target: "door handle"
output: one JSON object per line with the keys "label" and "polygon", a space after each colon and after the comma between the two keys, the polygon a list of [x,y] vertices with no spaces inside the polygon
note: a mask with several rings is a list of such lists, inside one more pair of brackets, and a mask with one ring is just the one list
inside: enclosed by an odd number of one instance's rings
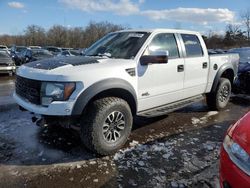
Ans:
{"label": "door handle", "polygon": [[207,68],[208,64],[207,62],[203,62],[202,67],[203,69]]}
{"label": "door handle", "polygon": [[184,65],[178,65],[177,68],[177,72],[183,72],[184,70]]}

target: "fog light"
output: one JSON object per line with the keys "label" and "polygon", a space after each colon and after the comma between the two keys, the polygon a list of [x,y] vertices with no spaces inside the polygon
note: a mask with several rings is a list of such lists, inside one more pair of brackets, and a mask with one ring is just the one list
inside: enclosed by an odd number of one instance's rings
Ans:
{"label": "fog light", "polygon": [[41,100],[41,104],[45,106],[48,106],[52,103],[53,99],[52,97],[42,97]]}

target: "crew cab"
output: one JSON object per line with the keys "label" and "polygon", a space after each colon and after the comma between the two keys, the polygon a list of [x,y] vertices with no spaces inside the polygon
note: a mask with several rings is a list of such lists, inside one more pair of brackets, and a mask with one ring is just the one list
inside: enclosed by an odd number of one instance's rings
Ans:
{"label": "crew cab", "polygon": [[59,57],[24,64],[17,70],[16,87],[14,98],[22,109],[41,115],[41,119],[37,120],[38,125],[61,125],[65,127],[79,126],[82,140],[85,146],[92,151],[102,155],[108,155],[119,149],[126,142],[131,130],[134,115],[149,117],[162,115],[183,107],[206,97],[208,106],[212,109],[219,110],[225,108],[230,98],[231,88],[237,73],[239,58],[238,54],[230,54],[208,55],[207,49],[201,35],[197,32],[180,30],[162,29],[154,29],[150,30],[130,30],[114,32],[105,36],[86,50],[85,56]]}

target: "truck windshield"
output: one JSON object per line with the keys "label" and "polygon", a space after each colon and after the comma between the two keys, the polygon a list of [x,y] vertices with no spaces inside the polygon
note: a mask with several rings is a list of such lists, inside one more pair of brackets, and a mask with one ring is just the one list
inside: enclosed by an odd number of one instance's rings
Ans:
{"label": "truck windshield", "polygon": [[145,32],[119,32],[115,33],[112,33],[107,35],[95,43],[89,48],[86,50],[85,55],[88,56],[98,56],[112,58],[132,59],[135,57],[139,50],[150,34],[151,33]]}

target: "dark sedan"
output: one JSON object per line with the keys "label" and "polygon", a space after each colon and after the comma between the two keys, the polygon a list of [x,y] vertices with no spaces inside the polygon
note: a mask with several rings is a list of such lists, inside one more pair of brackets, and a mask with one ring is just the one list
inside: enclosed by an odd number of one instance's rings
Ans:
{"label": "dark sedan", "polygon": [[233,90],[236,93],[243,93],[250,94],[250,56],[250,47],[245,47],[243,48],[238,48],[232,49],[227,52],[232,53],[238,53],[240,57],[240,61],[238,71],[238,77],[234,85]]}
{"label": "dark sedan", "polygon": [[20,58],[21,64],[23,64],[33,61],[40,60],[48,58],[54,57],[52,53],[51,54],[48,50],[42,49],[27,49],[25,50],[21,53]]}
{"label": "dark sedan", "polygon": [[12,46],[10,52],[10,54],[12,58],[15,62],[16,66],[22,65],[21,64],[21,62],[20,58],[22,51],[27,50],[27,47],[23,46]]}

